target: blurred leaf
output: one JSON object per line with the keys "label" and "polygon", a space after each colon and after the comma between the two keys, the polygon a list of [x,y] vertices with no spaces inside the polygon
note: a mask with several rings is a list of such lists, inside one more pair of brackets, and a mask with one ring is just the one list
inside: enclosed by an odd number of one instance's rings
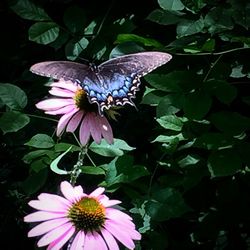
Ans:
{"label": "blurred leaf", "polygon": [[185,6],[184,6],[180,0],[158,0],[158,2],[161,8],[165,10],[174,11],[183,10]]}
{"label": "blurred leaf", "polygon": [[127,42],[125,43],[119,44],[115,47],[112,50],[109,57],[110,59],[113,58],[127,54],[140,52],[144,51],[143,47],[142,47],[137,44],[133,42]]}
{"label": "blurred leaf", "polygon": [[26,126],[30,122],[30,118],[25,114],[19,112],[13,111],[9,111],[11,112],[5,112],[0,118],[0,127],[4,134],[11,132],[16,132],[20,130]]}
{"label": "blurred leaf", "polygon": [[65,50],[66,56],[68,60],[74,60],[78,58],[78,57],[84,49],[88,46],[89,42],[85,37],[83,37],[78,41],[70,40],[67,44],[65,48]]}
{"label": "blurred leaf", "polygon": [[179,159],[178,163],[181,168],[187,167],[185,166],[193,165],[197,164],[200,160],[200,158],[196,156],[192,155],[188,155],[186,156],[180,160]]}
{"label": "blurred leaf", "polygon": [[205,26],[203,18],[202,18],[198,20],[185,20],[181,22],[177,25],[177,37],[180,37],[192,35],[197,33],[202,32]]}
{"label": "blurred leaf", "polygon": [[200,82],[200,77],[193,72],[191,71],[174,71],[167,74],[158,74],[152,73],[148,75],[145,76],[146,81],[152,86],[155,88],[163,91],[172,92],[189,91],[198,86],[199,86]]}
{"label": "blurred leaf", "polygon": [[48,155],[48,156],[54,153],[53,152],[53,151],[41,149],[42,150],[38,150],[32,151],[24,155],[22,159],[25,163],[29,164],[34,160],[37,158],[40,158],[41,156]]}
{"label": "blurred leaf", "polygon": [[176,131],[181,131],[182,129],[183,124],[183,120],[174,115],[165,115],[167,116],[163,116],[155,120],[163,127],[163,128]]}
{"label": "blurred leaf", "polygon": [[155,143],[154,142],[170,143],[174,140],[178,139],[180,141],[184,140],[184,138],[182,134],[181,133],[179,134],[170,136],[162,135],[157,136],[157,138],[151,142]]}
{"label": "blurred leaf", "polygon": [[211,154],[208,159],[208,167],[212,177],[225,176],[232,175],[238,172],[242,167],[242,163],[239,155],[232,149],[222,149],[224,150],[219,150],[211,153]]}
{"label": "blurred leaf", "polygon": [[46,168],[45,168],[38,172],[32,172],[32,174],[25,180],[21,183],[21,186],[24,191],[27,195],[31,195],[35,193],[41,189],[44,185],[46,182],[48,174],[48,172]]}
{"label": "blurred leaf", "polygon": [[151,46],[157,48],[163,47],[163,45],[161,43],[156,40],[151,38],[147,38],[133,34],[119,34],[117,38],[116,43],[133,42],[135,42],[143,44],[145,46]]}
{"label": "blurred leaf", "polygon": [[147,18],[149,20],[156,23],[163,25],[169,25],[176,24],[183,20],[182,15],[181,13],[170,11],[160,9],[156,9],[151,12]]}
{"label": "blurred leaf", "polygon": [[164,95],[165,94],[161,92],[163,91],[159,91],[151,88],[146,87],[146,90],[145,90],[143,98],[141,103],[144,104],[146,104],[154,106],[158,105],[159,103],[162,99]]}
{"label": "blurred leaf", "polygon": [[199,137],[196,140],[194,146],[204,148],[208,150],[215,149],[223,148],[231,146],[233,143],[233,138],[225,134],[212,132],[208,132],[203,134]]}
{"label": "blurred leaf", "polygon": [[92,166],[83,166],[79,168],[81,169],[81,173],[93,175],[105,175],[105,170],[103,168],[96,166],[98,167]]}
{"label": "blurred leaf", "polygon": [[38,159],[32,162],[30,166],[30,170],[31,169],[36,173],[40,172],[41,170],[48,167],[49,166],[45,163],[43,158],[39,159]]}
{"label": "blurred leaf", "polygon": [[187,0],[182,0],[183,3],[187,9],[191,11],[191,12],[195,14],[198,13],[199,13],[199,11],[207,5],[207,1],[205,0],[191,0],[193,1]]}
{"label": "blurred leaf", "polygon": [[190,209],[186,204],[181,194],[177,190],[168,187],[168,188],[163,189],[155,191],[152,195],[152,200],[148,201],[145,208],[147,212],[152,218],[153,220],[160,221],[164,221],[169,220],[169,219],[178,217],[189,211],[190,211]]}
{"label": "blurred leaf", "polygon": [[211,107],[212,103],[212,99],[208,93],[202,89],[198,89],[200,90],[197,90],[188,94],[185,99],[184,108],[185,116],[191,119],[195,119],[200,120],[205,117],[206,113],[207,114]]}
{"label": "blurred leaf", "polygon": [[55,159],[53,161],[50,165],[50,169],[57,174],[62,175],[68,175],[70,172],[63,170],[58,168],[58,165],[60,161],[63,157],[65,155],[71,150],[71,147],[69,148],[64,152],[61,154]]}
{"label": "blurred leaf", "polygon": [[247,75],[242,73],[243,65],[238,65],[234,67],[233,66],[232,71],[230,77],[237,78],[241,78],[246,76]]}
{"label": "blurred leaf", "polygon": [[85,27],[86,19],[85,17],[86,15],[84,10],[75,5],[68,7],[64,13],[63,19],[65,24],[69,30],[70,32],[74,33],[79,32],[83,32]]}
{"label": "blurred leaf", "polygon": [[36,21],[47,21],[51,20],[50,18],[44,10],[40,7],[39,7],[32,2],[28,0],[19,0],[15,5],[11,6],[11,9],[18,15],[24,19]]}
{"label": "blurred leaf", "polygon": [[70,151],[72,152],[79,151],[81,150],[79,146],[76,146],[72,144],[68,143],[59,143],[55,144],[55,152],[60,152],[68,150],[70,147],[71,149]]}
{"label": "blurred leaf", "polygon": [[208,29],[209,33],[214,34],[222,31],[229,30],[233,29],[232,16],[232,10],[220,7],[216,7],[218,8],[213,8],[205,17],[204,19],[205,25]]}
{"label": "blurred leaf", "polygon": [[136,149],[134,148],[129,146],[125,141],[118,139],[114,139],[114,143],[110,145],[103,139],[102,140],[100,144],[96,144],[95,142],[92,142],[89,148],[92,151],[100,155],[109,157],[120,156],[124,154],[123,150],[124,151],[130,151]]}
{"label": "blurred leaf", "polygon": [[34,24],[29,28],[29,40],[37,43],[46,45],[56,40],[59,35],[59,28],[57,24],[53,22],[38,22]]}
{"label": "blurred leaf", "polygon": [[238,135],[250,129],[250,118],[243,116],[235,112],[224,111],[220,111],[216,113],[213,113],[211,116],[211,121],[215,126],[219,130],[231,135]]}
{"label": "blurred leaf", "polygon": [[216,44],[215,39],[213,39],[209,38],[202,46],[201,51],[207,52],[211,52],[214,51],[215,47]]}
{"label": "blurred leaf", "polygon": [[55,143],[54,143],[53,139],[49,136],[45,134],[38,134],[34,136],[28,141],[28,142],[23,145],[25,145],[37,148],[49,148],[53,147]]}
{"label": "blurred leaf", "polygon": [[84,34],[87,35],[93,35],[94,33],[95,27],[96,29],[97,24],[95,20],[94,20],[90,22],[88,26],[84,29]]}
{"label": "blurred leaf", "polygon": [[4,83],[6,84],[1,83],[0,86],[0,96],[1,102],[7,106],[11,109],[20,110],[27,106],[27,97],[24,91],[17,86],[13,85],[14,84]]}

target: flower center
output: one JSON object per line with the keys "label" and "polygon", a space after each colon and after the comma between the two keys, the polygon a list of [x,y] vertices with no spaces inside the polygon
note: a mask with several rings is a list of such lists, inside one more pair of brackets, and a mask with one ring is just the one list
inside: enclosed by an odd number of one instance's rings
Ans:
{"label": "flower center", "polygon": [[76,91],[75,96],[74,95],[75,104],[79,109],[87,111],[92,111],[96,110],[96,109],[95,105],[89,103],[86,92],[82,89],[80,89]]}
{"label": "flower center", "polygon": [[68,217],[78,230],[83,230],[87,232],[99,231],[102,226],[104,225],[105,219],[105,208],[94,198],[84,197],[79,201],[74,204],[73,205],[69,210]]}

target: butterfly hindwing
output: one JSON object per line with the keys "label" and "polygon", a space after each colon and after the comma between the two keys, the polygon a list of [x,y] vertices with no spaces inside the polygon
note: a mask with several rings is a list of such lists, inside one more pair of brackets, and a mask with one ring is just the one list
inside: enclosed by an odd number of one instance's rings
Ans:
{"label": "butterfly hindwing", "polygon": [[173,57],[169,54],[161,52],[141,52],[139,53],[131,54],[111,59],[97,66],[90,65],[67,61],[53,61],[37,63],[31,67],[31,71],[36,74],[53,78],[58,80],[62,79],[71,81],[80,85],[87,93],[90,103],[97,103],[100,113],[103,113],[104,109],[108,109],[113,106],[129,104],[134,106],[132,100],[139,89],[140,82],[140,78],[160,66],[168,62]]}

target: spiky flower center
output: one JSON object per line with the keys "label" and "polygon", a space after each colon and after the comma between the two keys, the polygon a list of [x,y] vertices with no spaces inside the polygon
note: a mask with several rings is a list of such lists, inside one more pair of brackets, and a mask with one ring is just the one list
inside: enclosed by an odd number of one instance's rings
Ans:
{"label": "spiky flower center", "polygon": [[105,220],[105,208],[101,205],[99,201],[94,198],[90,197],[84,197],[79,201],[74,204],[73,205],[69,210],[68,217],[78,230],[82,230],[86,232],[90,232],[99,231],[104,224]]}
{"label": "spiky flower center", "polygon": [[87,96],[87,93],[82,89],[78,89],[75,93],[74,99],[75,103],[75,104],[79,109],[87,111],[94,111],[96,109],[95,105],[89,103]]}

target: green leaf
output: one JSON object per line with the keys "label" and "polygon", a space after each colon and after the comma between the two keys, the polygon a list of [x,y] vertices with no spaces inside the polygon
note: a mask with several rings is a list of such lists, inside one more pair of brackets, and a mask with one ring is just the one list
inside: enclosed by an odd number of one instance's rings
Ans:
{"label": "green leaf", "polygon": [[60,152],[65,151],[69,148],[71,148],[71,152],[79,151],[81,150],[79,146],[76,146],[72,144],[66,143],[57,143],[59,144],[55,144],[55,152]]}
{"label": "green leaf", "polygon": [[233,29],[234,26],[232,20],[232,13],[233,13],[231,9],[224,8],[220,6],[212,9],[205,17],[204,21],[205,25],[208,29],[209,33],[213,34],[227,30],[229,30]]}
{"label": "green leaf", "polygon": [[159,104],[159,103],[162,99],[164,95],[165,94],[161,92],[163,91],[159,91],[151,88],[146,87],[146,89],[144,93],[143,99],[141,103],[143,104],[147,104],[153,106],[155,106]]}
{"label": "green leaf", "polygon": [[117,156],[121,156],[125,153],[122,151],[130,151],[136,149],[134,148],[129,146],[125,141],[118,139],[114,139],[114,143],[110,145],[103,139],[102,140],[100,144],[93,142],[92,142],[89,148],[92,151],[100,155],[105,156],[112,157]]}
{"label": "green leaf", "polygon": [[1,102],[2,102],[11,109],[20,110],[24,108],[27,104],[27,97],[24,91],[17,86],[13,85],[14,84],[4,83],[6,84],[1,83],[0,86],[0,96]]}
{"label": "green leaf", "polygon": [[198,20],[185,20],[181,22],[177,25],[177,37],[189,36],[190,35],[196,34],[203,31],[205,25],[204,22],[203,18],[202,18]]}
{"label": "green leaf", "polygon": [[191,210],[186,204],[183,198],[182,197],[181,193],[174,189],[170,187],[155,191],[152,196],[153,196],[153,199],[149,201],[146,205],[145,209],[150,216],[151,216],[153,220],[160,221],[165,221],[170,219],[179,217],[185,213]]}
{"label": "green leaf", "polygon": [[196,75],[197,74],[191,71],[173,71],[173,72],[166,74],[158,74],[152,73],[148,75],[145,76],[146,81],[152,86],[157,89],[168,92],[173,92],[188,91],[188,92],[195,88],[199,86],[200,82],[200,76]]}
{"label": "green leaf", "polygon": [[200,161],[200,157],[199,157],[192,155],[188,155],[186,156],[180,160],[178,162],[179,166],[182,168],[186,167],[190,165],[194,165],[198,163]]}
{"label": "green leaf", "polygon": [[231,71],[230,77],[237,78],[241,78],[246,76],[247,75],[242,73],[243,65],[238,65],[232,68],[232,73]]}
{"label": "green leaf", "polygon": [[157,136],[157,138],[151,142],[154,142],[152,143],[157,142],[168,143],[172,143],[172,141],[178,139],[178,141],[183,141],[185,139],[181,133],[176,135],[171,136],[161,135]]}
{"label": "green leaf", "polygon": [[30,121],[30,118],[25,114],[19,112],[13,111],[9,111],[11,112],[5,112],[0,118],[0,127],[4,134],[11,132],[16,132],[20,130],[26,126]]}
{"label": "green leaf", "polygon": [[71,147],[63,153],[61,154],[55,159],[53,161],[50,165],[50,169],[57,174],[62,175],[67,175],[71,173],[69,172],[58,168],[58,164],[65,154],[66,155],[71,149]]}
{"label": "green leaf", "polygon": [[42,150],[38,150],[32,151],[24,155],[22,159],[25,163],[29,164],[34,160],[37,158],[39,158],[45,155],[52,155],[50,154],[54,152],[53,151],[41,149]]}
{"label": "green leaf", "polygon": [[213,39],[209,38],[202,46],[201,51],[207,52],[211,52],[214,51],[216,43],[215,45],[215,39]]}
{"label": "green leaf", "polygon": [[181,131],[183,126],[183,120],[174,115],[165,115],[167,116],[163,116],[155,120],[163,127],[163,128],[175,131]]}
{"label": "green leaf", "polygon": [[80,41],[71,40],[68,42],[65,48],[65,51],[67,59],[72,60],[73,60],[77,59],[83,50],[88,46],[89,42],[85,37],[84,37],[79,40]]}
{"label": "green leaf", "polygon": [[223,148],[231,146],[233,143],[233,139],[232,137],[225,134],[213,132],[203,133],[200,137],[199,136],[196,140],[194,146],[197,147],[204,148],[208,150],[215,149]]}
{"label": "green leaf", "polygon": [[166,10],[173,11],[183,10],[185,6],[183,4],[180,0],[158,0],[158,3],[162,9]]}
{"label": "green leaf", "polygon": [[207,114],[211,107],[212,103],[212,99],[208,93],[202,89],[198,89],[200,90],[197,90],[188,94],[185,99],[184,108],[185,116],[191,119],[195,119],[200,120],[205,117],[206,113]]}
{"label": "green leaf", "polygon": [[19,0],[15,5],[11,6],[11,9],[18,15],[24,19],[36,21],[47,21],[51,20],[50,18],[44,10],[40,7],[39,7],[32,2],[28,0]]}
{"label": "green leaf", "polygon": [[105,175],[105,171],[102,167],[86,166],[82,166],[84,167],[80,167],[81,171],[81,173],[93,175]]}
{"label": "green leaf", "polygon": [[243,116],[235,112],[223,111],[219,111],[221,112],[213,113],[211,116],[211,121],[215,126],[219,130],[231,135],[238,135],[250,129],[250,118]]}
{"label": "green leaf", "polygon": [[27,195],[31,195],[35,193],[41,189],[44,185],[46,182],[48,174],[48,172],[46,168],[45,168],[40,171],[36,173],[37,172],[32,172],[32,173],[26,180],[21,183],[21,186],[24,191]]}
{"label": "green leaf", "polygon": [[86,20],[85,15],[86,17],[85,11],[77,6],[71,6],[67,8],[64,14],[63,19],[65,24],[71,33],[82,32],[84,31]]}
{"label": "green leaf", "polygon": [[39,44],[43,44],[45,45],[50,43],[56,40],[59,35],[59,28],[57,24],[53,22],[38,22],[34,24],[29,28],[29,40],[35,42]]}
{"label": "green leaf", "polygon": [[156,9],[151,12],[147,18],[149,20],[156,23],[163,25],[169,25],[176,24],[183,20],[182,15],[178,12],[169,11],[160,9]]}
{"label": "green leaf", "polygon": [[156,40],[151,38],[147,38],[133,34],[119,34],[117,37],[116,43],[133,42],[141,43],[142,44],[145,46],[151,46],[157,48],[163,47],[163,45],[159,42]]}
{"label": "green leaf", "polygon": [[53,139],[49,136],[45,134],[38,134],[34,136],[26,143],[25,144],[25,145],[37,148],[49,148],[53,147],[55,143],[54,143]]}
{"label": "green leaf", "polygon": [[39,159],[38,159],[32,162],[30,166],[30,170],[31,169],[35,172],[37,173],[41,171],[43,169],[48,167],[49,166],[45,163],[43,158]]}
{"label": "green leaf", "polygon": [[212,153],[211,154],[208,159],[208,168],[210,172],[212,177],[227,176],[232,175],[236,173],[240,170],[242,169],[242,164],[240,156],[232,149],[222,149],[224,150],[219,150]]}

